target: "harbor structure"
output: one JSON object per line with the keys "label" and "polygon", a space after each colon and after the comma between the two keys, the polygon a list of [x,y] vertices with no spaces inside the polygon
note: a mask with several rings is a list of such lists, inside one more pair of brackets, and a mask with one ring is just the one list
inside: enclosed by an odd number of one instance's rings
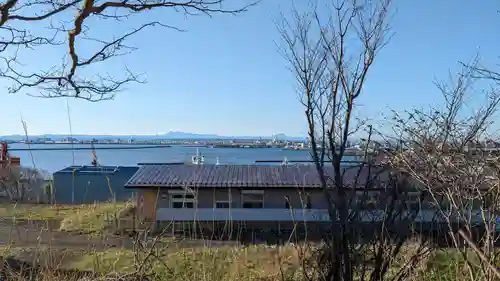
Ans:
{"label": "harbor structure", "polygon": [[103,202],[111,200],[122,201],[128,200],[135,196],[133,189],[125,189],[124,185],[134,174],[138,170],[139,166],[70,166],[58,171],[53,174],[52,199],[52,203],[63,204],[84,204],[98,202]]}

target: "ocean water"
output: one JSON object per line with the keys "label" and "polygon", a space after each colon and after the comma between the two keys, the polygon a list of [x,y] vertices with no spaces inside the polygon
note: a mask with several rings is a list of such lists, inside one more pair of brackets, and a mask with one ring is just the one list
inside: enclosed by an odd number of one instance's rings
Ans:
{"label": "ocean water", "polygon": [[[294,150],[275,148],[208,148],[202,147],[198,148],[192,147],[175,146],[162,148],[130,149],[123,150],[115,149],[103,149],[106,147],[118,147],[122,145],[95,145],[97,157],[101,165],[136,165],[137,163],[166,162],[190,162],[192,156],[196,155],[197,148],[205,158],[205,163],[216,163],[218,157],[220,164],[251,164],[258,160],[282,160],[286,157],[289,160],[310,160],[311,156],[308,150]],[[29,146],[25,144],[9,144],[10,154],[21,157],[21,165],[29,167],[33,167],[52,173],[71,165],[90,165],[92,160],[92,150],[45,150],[17,151],[14,149],[25,149]],[[30,148],[60,148],[81,147],[90,148],[90,145],[72,144],[33,144]],[[131,147],[130,145],[124,145],[122,146]]]}

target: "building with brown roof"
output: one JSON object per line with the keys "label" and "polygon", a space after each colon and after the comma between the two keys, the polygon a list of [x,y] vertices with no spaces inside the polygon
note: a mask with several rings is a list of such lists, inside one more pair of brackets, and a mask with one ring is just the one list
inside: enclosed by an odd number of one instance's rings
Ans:
{"label": "building with brown roof", "polygon": [[[242,228],[263,231],[279,231],[285,234],[293,229],[304,229],[307,223],[308,234],[324,232],[331,223],[328,209],[329,204],[322,186],[319,175],[314,165],[205,165],[165,164],[163,165],[142,165],[126,184],[125,188],[133,188],[138,196],[138,212],[140,217],[150,221],[156,221],[161,227],[166,226],[178,229],[192,228],[207,229],[210,233],[232,228]],[[366,196],[366,190],[354,186],[358,177],[363,183],[368,176],[368,169],[346,168],[344,175],[344,183]],[[377,221],[382,214],[375,209],[362,211],[359,220],[367,222]],[[368,195],[367,201],[375,201],[383,186],[377,185]],[[326,175],[333,175],[332,167],[326,169]]]}
{"label": "building with brown roof", "polygon": [[[316,221],[325,219],[327,204],[321,189],[321,183],[314,165],[281,166],[261,165],[205,165],[149,165],[141,166],[137,172],[127,183],[125,187],[137,189],[138,198],[138,208],[142,215],[148,219],[165,221],[178,220],[196,220],[200,221],[227,220],[230,216],[232,220],[259,221],[293,220],[301,220]],[[290,208],[301,211],[296,214],[290,213]]]}

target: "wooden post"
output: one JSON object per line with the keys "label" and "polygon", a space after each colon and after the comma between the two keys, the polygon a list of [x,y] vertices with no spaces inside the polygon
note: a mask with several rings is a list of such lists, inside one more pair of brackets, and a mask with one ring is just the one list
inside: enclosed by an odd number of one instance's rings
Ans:
{"label": "wooden post", "polygon": [[136,212],[132,212],[132,220],[133,220],[132,224],[133,224],[132,226],[133,230],[132,228],[133,233],[136,233]]}
{"label": "wooden post", "polygon": [[277,244],[280,245],[282,244],[282,239],[281,226],[280,221],[277,221],[278,229],[278,237],[277,237],[278,239]]}

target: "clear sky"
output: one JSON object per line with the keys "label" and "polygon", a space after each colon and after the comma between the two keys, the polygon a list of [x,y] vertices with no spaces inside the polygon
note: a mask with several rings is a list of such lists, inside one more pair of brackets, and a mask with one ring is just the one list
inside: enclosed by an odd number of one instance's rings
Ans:
{"label": "clear sky", "polygon": [[[154,28],[137,35],[128,43],[140,48],[134,54],[99,66],[99,70],[120,73],[120,67],[125,64],[136,72],[145,74],[148,84],[130,85],[112,101],[93,103],[73,99],[69,101],[74,134],[154,134],[168,132],[169,130],[226,135],[269,135],[280,132],[293,136],[304,136],[306,129],[303,110],[294,91],[294,79],[286,68],[286,63],[277,50],[276,44],[280,37],[273,21],[280,20],[280,12],[287,13],[290,9],[291,0],[263,0],[261,4],[238,16],[218,15],[212,17],[188,17],[165,10],[146,15],[148,19],[154,18],[189,31],[181,33],[167,29]],[[494,0],[471,1],[467,0],[395,0],[392,24],[395,35],[387,47],[382,51],[370,73],[362,99],[361,114],[374,119],[388,109],[402,110],[413,106],[436,103],[439,96],[433,84],[434,77],[447,78],[449,68],[456,71],[459,61],[467,61],[480,51],[483,62],[494,66],[499,61],[500,4]],[[69,134],[66,100],[33,98],[23,94],[9,95],[6,88],[10,83],[0,80],[0,122],[0,135],[23,133],[21,115],[28,125],[29,134],[58,133]],[[117,35],[146,18],[115,25],[97,21],[90,26],[105,35]],[[60,61],[58,50],[48,50],[25,59],[24,63],[36,65],[52,65]]]}

